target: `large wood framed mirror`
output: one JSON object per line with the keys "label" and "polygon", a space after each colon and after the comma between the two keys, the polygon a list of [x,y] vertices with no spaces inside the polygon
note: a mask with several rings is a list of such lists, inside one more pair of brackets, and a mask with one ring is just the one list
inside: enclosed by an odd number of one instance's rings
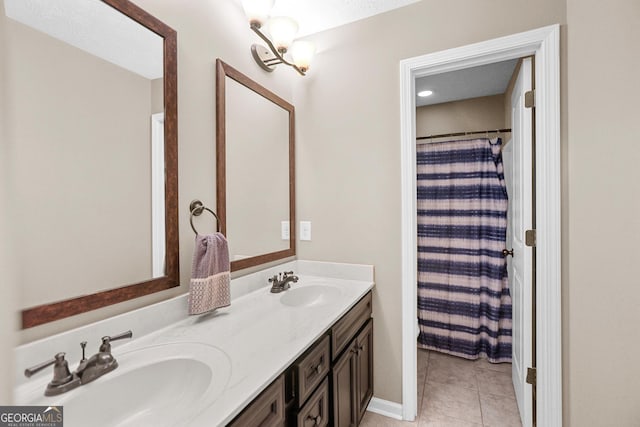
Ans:
{"label": "large wood framed mirror", "polygon": [[[231,272],[294,256],[296,239],[295,211],[295,109],[293,105],[219,59],[216,61],[217,191],[217,210],[221,223],[221,230],[229,242]],[[288,238],[283,230],[289,228]]]}
{"label": "large wood framed mirror", "polygon": [[7,106],[11,149],[10,194],[14,214],[16,267],[23,329],[32,327],[167,289],[179,285],[177,120],[177,38],[174,30],[128,0],[5,0],[7,56]]}

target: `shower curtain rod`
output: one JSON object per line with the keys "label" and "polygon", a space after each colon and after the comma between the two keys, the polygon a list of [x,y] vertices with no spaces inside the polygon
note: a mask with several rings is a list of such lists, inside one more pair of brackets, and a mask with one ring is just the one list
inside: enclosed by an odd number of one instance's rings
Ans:
{"label": "shower curtain rod", "polygon": [[416,140],[434,139],[436,138],[451,137],[471,135],[477,134],[502,133],[506,133],[511,132],[511,128],[506,128],[502,129],[498,129],[478,131],[458,132],[445,134],[441,134],[426,136],[417,137]]}

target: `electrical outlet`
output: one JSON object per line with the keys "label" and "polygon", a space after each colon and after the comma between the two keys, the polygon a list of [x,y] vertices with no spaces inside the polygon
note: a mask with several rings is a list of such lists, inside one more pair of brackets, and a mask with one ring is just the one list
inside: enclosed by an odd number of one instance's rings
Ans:
{"label": "electrical outlet", "polygon": [[290,240],[290,225],[289,221],[281,221],[281,239],[284,240]]}
{"label": "electrical outlet", "polygon": [[300,240],[303,241],[310,241],[311,239],[311,222],[309,221],[300,221]]}

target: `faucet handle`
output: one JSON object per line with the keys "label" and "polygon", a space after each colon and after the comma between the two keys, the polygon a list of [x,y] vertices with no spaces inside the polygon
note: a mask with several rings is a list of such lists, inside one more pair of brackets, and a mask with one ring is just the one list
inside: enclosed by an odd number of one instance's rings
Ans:
{"label": "faucet handle", "polygon": [[110,342],[117,340],[128,338],[132,338],[132,331],[130,330],[125,332],[118,334],[114,336],[106,336],[102,337],[102,344],[99,349],[100,352],[105,352],[109,353],[111,350]]}
{"label": "faucet handle", "polygon": [[128,338],[132,338],[132,332],[133,331],[129,330],[128,331],[118,334],[114,336],[108,337],[110,336],[104,337],[103,336],[103,341],[106,337],[109,341],[113,341]]}
{"label": "faucet handle", "polygon": [[54,356],[54,358],[41,363],[30,368],[25,369],[24,374],[27,378],[29,378],[36,373],[54,364],[61,358],[64,360],[65,353],[59,353]]}
{"label": "faucet handle", "polygon": [[80,380],[75,373],[71,373],[68,366],[68,363],[65,359],[65,352],[60,352],[55,355],[53,359],[47,361],[33,367],[24,370],[25,376],[29,377],[43,369],[51,365],[54,365],[53,372],[53,378],[48,384],[44,393],[45,396],[55,396],[75,388],[80,385]]}
{"label": "faucet handle", "polygon": [[59,385],[67,383],[72,379],[72,375],[68,367],[68,363],[65,359],[65,352],[60,352],[55,355],[54,358],[30,368],[25,369],[24,373],[26,377],[30,377],[34,374],[44,369],[49,366],[54,365],[54,374],[53,379],[51,382],[52,385]]}

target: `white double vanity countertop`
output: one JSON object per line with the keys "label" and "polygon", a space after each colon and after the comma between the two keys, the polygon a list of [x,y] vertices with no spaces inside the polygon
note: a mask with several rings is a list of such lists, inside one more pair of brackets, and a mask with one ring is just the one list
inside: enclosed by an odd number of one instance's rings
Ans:
{"label": "white double vanity countertop", "polygon": [[[108,426],[223,426],[229,422],[374,286],[373,266],[303,261],[297,260],[232,280],[232,305],[207,315],[187,316],[186,295],[19,347],[16,351],[17,369],[15,403],[54,406],[63,405],[65,426],[70,427],[77,425]],[[29,381],[20,375],[24,369],[50,358],[59,351],[66,351],[72,372],[80,358],[79,342],[88,340],[87,357],[96,353],[101,336],[117,334],[132,329],[134,338],[129,342],[113,342],[112,354],[119,361],[119,368],[95,381],[56,397],[44,397],[43,392],[52,375],[51,367]],[[287,291],[272,295],[267,279],[280,271],[293,271],[300,279]]]}

